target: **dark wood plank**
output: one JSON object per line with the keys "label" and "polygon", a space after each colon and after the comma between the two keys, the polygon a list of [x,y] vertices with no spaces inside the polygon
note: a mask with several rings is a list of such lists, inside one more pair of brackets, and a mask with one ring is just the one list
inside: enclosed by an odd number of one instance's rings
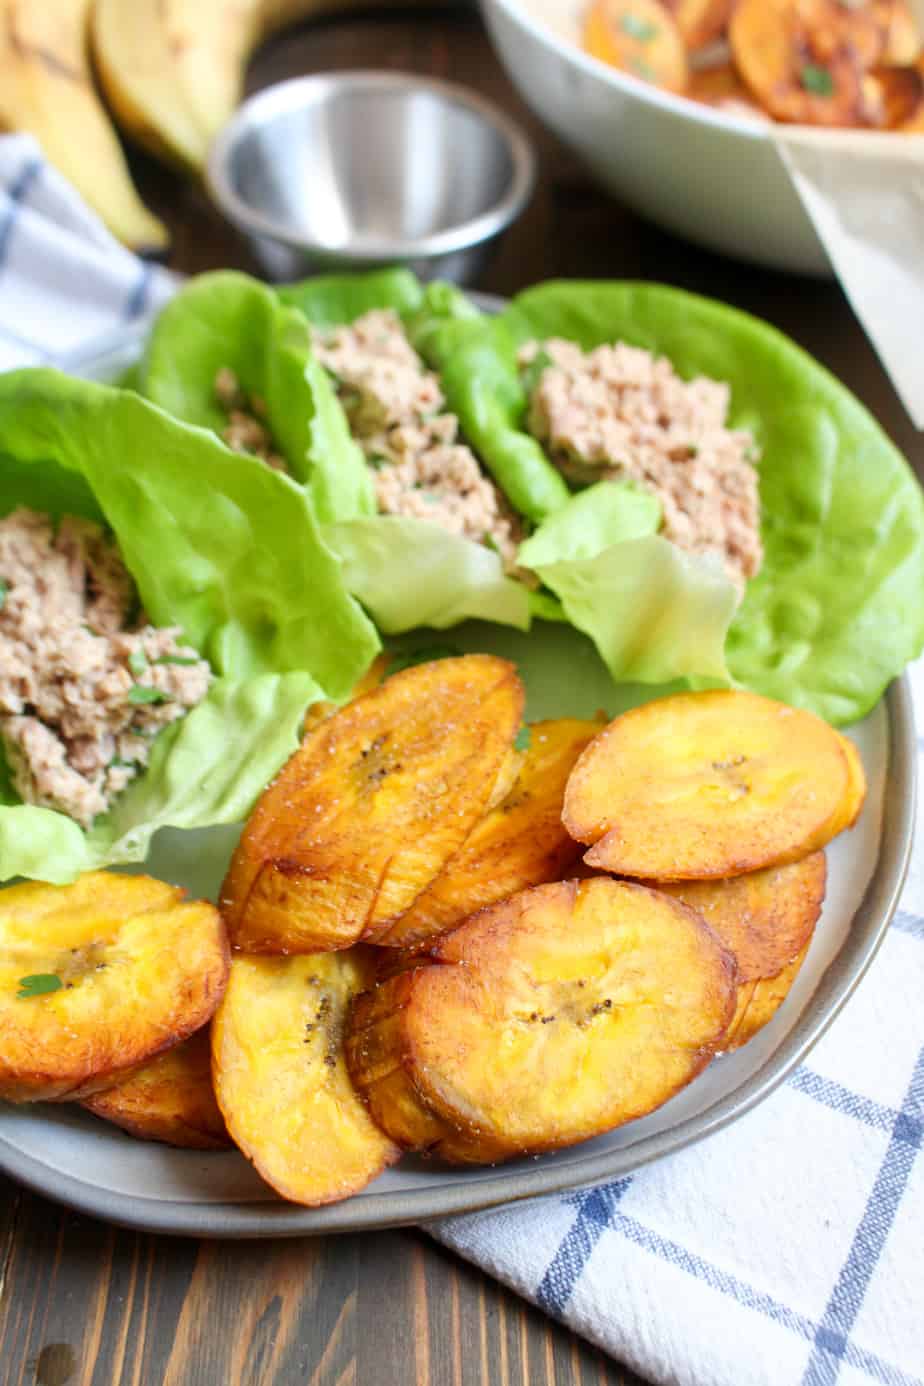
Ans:
{"label": "dark wood plank", "polygon": [[405,1231],[297,1241],[220,1243],[147,1236],[74,1214],[3,1181],[0,1243],[6,1274],[0,1285],[0,1386],[237,1386],[366,1386],[631,1386],[635,1379],[524,1302],[418,1233]]}

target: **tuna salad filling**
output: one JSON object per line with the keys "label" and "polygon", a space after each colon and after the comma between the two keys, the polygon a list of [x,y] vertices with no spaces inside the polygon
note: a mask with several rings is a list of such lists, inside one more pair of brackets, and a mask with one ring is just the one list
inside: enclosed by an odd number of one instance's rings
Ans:
{"label": "tuna salad filling", "polygon": [[693,553],[716,557],[739,589],[760,570],[762,555],[755,441],[749,431],[728,429],[729,385],[703,377],[684,382],[667,359],[623,343],[601,346],[587,353],[564,339],[527,343],[517,355],[529,398],[528,427],[569,482],[580,485],[606,480],[633,481],[658,497],[662,508],[662,534],[679,547]]}
{"label": "tuna salad filling", "polygon": [[179,627],[153,627],[139,611],[135,587],[112,538],[97,523],[65,515],[57,526],[49,516],[20,508],[0,520],[0,737],[16,791],[25,803],[57,809],[87,828],[147,764],[154,736],[205,698],[212,678],[208,663],[182,641]]}
{"label": "tuna salad filling", "polygon": [[349,325],[312,333],[317,357],[334,378],[352,432],[375,473],[374,486],[379,513],[428,519],[450,532],[497,550],[507,571],[514,571],[517,548],[523,537],[519,521],[494,483],[484,475],[472,450],[459,439],[458,417],[444,410],[444,399],[436,374],[427,370],[409,341],[397,315],[392,310],[372,310]]}
{"label": "tuna salad filling", "polygon": [[271,434],[266,424],[266,405],[260,396],[247,394],[234,371],[226,365],[217,371],[213,385],[215,397],[228,421],[220,436],[233,451],[255,455],[273,469],[284,472],[288,471],[285,460],[275,449]]}

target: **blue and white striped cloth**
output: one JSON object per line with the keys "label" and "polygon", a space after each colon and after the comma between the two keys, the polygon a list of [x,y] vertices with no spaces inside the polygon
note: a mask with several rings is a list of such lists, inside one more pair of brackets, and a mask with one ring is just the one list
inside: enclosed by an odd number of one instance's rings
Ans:
{"label": "blue and white striped cloth", "polygon": [[[924,966],[924,859],[914,864],[900,912],[864,984],[803,1066],[763,1104],[720,1133],[634,1175],[599,1188],[443,1222],[433,1234],[651,1380],[679,1386],[924,1386]],[[62,364],[103,346],[119,326],[144,319],[173,290],[170,275],[141,263],[113,242],[26,138],[0,138],[0,368],[33,363]],[[911,672],[919,704],[924,706],[924,664]]]}

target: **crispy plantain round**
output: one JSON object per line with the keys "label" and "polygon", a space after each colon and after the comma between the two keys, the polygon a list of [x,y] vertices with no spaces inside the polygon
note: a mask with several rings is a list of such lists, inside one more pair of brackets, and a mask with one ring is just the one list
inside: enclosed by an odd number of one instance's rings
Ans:
{"label": "crispy plantain round", "polygon": [[452,1163],[489,1163],[575,1144],[654,1110],[698,1074],[719,1047],[736,1006],[735,961],[697,914],[675,900],[639,885],[600,877],[541,885],[480,912],[434,945],[426,961],[385,981],[355,1002],[346,1039],[347,1065],[376,1122],[403,1147],[429,1151]]}
{"label": "crispy plantain round", "polygon": [[390,927],[445,865],[486,810],[520,724],[524,694],[512,663],[487,655],[467,655],[408,668],[317,725],[258,802],[236,849],[220,896],[233,945],[250,952],[305,953],[348,947],[362,936],[373,941]]}
{"label": "crispy plantain round", "polygon": [[736,1011],[723,1043],[723,1051],[732,1052],[747,1043],[766,1025],[772,1020],[787,997],[808,951],[809,942],[775,977],[762,978],[745,984],[740,990]]}
{"label": "crispy plantain round", "polygon": [[140,1139],[156,1141],[181,1148],[207,1150],[226,1149],[232,1144],[216,1101],[212,1085],[210,1036],[208,1027],[204,1027],[189,1038],[138,1069],[118,1085],[84,1100],[82,1105],[95,1115]]}
{"label": "crispy plantain round", "polygon": [[845,806],[851,791],[852,773],[840,735],[815,715],[749,692],[714,691],[670,696],[640,706],[615,719],[582,754],[567,784],[562,821],[574,838],[593,847],[583,857],[587,864],[624,876],[656,881],[725,878],[798,859],[820,848],[845,827]]}
{"label": "crispy plantain round", "polygon": [[882,62],[909,61],[917,40],[916,27],[905,0],[869,0],[865,3],[848,5],[835,0],[738,0],[728,28],[735,67],[762,106],[777,120],[811,125],[859,127],[876,123],[875,113],[869,107],[863,84],[864,74]]}
{"label": "crispy plantain round", "polygon": [[371,984],[374,973],[373,951],[362,947],[343,952],[284,958],[238,956],[233,959],[228,989],[212,1026],[213,1078],[217,1099],[234,1142],[262,1176],[283,1197],[309,1207],[340,1200],[362,1189],[401,1153],[375,1125],[351,1083],[342,1054],[342,1033],[348,1004],[357,991]]}
{"label": "crispy plantain round", "polygon": [[667,0],[667,7],[673,15],[681,35],[688,49],[692,51],[712,43],[725,35],[735,0]]}
{"label": "crispy plantain round", "polygon": [[518,754],[519,770],[502,799],[478,823],[462,846],[398,921],[376,941],[379,945],[407,948],[454,928],[472,913],[528,887],[559,879],[580,854],[580,847],[569,837],[560,820],[566,781],[580,753],[600,729],[599,723],[568,718],[535,723],[528,728],[529,748]]}
{"label": "crispy plantain round", "polygon": [[21,884],[0,891],[0,1097],[10,1101],[79,1099],[118,1083],[127,1073],[189,1036],[208,1022],[226,985],[229,961],[226,935],[217,909],[205,902],[185,902],[182,890],[149,877],[101,872],[88,873],[71,885]]}
{"label": "crispy plantain round", "polygon": [[697,911],[736,958],[740,984],[774,977],[804,949],[812,935],[823,904],[826,884],[826,859],[821,850],[797,862],[758,871],[725,880],[693,881],[662,885],[658,888]]}
{"label": "crispy plantain round", "polygon": [[688,79],[686,50],[676,22],[658,0],[592,0],[584,18],[583,47],[602,62],[673,92],[684,92]]}

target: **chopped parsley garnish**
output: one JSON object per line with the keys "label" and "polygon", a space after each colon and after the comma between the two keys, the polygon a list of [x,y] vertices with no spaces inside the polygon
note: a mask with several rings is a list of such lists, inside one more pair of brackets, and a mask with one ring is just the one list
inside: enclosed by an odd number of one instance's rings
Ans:
{"label": "chopped parsley garnish", "polygon": [[632,70],[638,75],[650,81],[654,81],[656,77],[655,69],[648,62],[641,58],[633,58],[630,65]]}
{"label": "chopped parsley garnish", "polygon": [[152,662],[156,665],[168,665],[191,666],[195,665],[199,663],[199,658],[195,656],[189,657],[168,654],[157,658]]}
{"label": "chopped parsley garnish", "polygon": [[520,727],[514,742],[514,749],[518,751],[525,751],[529,749],[531,744],[531,729],[526,724]]}
{"label": "chopped parsley garnish", "polygon": [[135,685],[129,691],[127,697],[129,702],[136,705],[155,704],[172,701],[170,695],[159,689],[147,686]]}
{"label": "chopped parsley garnish", "polygon": [[619,20],[619,27],[627,35],[641,42],[647,42],[656,37],[658,30],[657,26],[642,18],[632,13],[624,13]]}
{"label": "chopped parsley garnish", "polygon": [[405,650],[394,653],[391,657],[388,671],[390,675],[411,667],[449,657],[457,657],[462,653],[459,649],[447,646],[426,646],[411,650]]}
{"label": "chopped parsley garnish", "polygon": [[55,974],[32,974],[19,979],[19,989],[16,994],[17,999],[28,999],[53,993],[62,988],[64,984],[59,976]]}
{"label": "chopped parsley garnish", "polygon": [[148,667],[148,661],[143,649],[138,649],[130,653],[127,661],[129,669],[135,677],[140,677]]}
{"label": "chopped parsley garnish", "polygon": [[805,90],[815,95],[829,97],[834,93],[834,80],[829,70],[825,67],[813,64],[805,64],[802,69],[800,75],[801,84]]}
{"label": "chopped parsley garnish", "polygon": [[7,583],[4,579],[0,578],[0,609],[1,611],[5,603],[9,588]]}

